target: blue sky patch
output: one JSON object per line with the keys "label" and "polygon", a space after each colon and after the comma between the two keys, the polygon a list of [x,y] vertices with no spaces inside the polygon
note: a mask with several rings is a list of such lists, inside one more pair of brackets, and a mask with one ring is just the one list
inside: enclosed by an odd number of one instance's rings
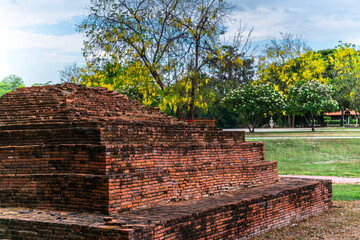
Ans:
{"label": "blue sky patch", "polygon": [[80,16],[74,16],[72,20],[70,21],[62,21],[56,24],[45,24],[39,25],[20,28],[19,30],[29,32],[37,33],[46,35],[61,36],[71,35],[77,33],[76,29],[76,25],[82,24],[81,23],[84,17]]}

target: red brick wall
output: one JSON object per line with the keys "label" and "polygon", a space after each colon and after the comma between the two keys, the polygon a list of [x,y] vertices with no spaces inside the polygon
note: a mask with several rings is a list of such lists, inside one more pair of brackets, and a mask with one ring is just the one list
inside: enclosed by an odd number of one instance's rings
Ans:
{"label": "red brick wall", "polygon": [[153,144],[160,143],[168,145],[177,144],[206,144],[210,143],[215,144],[232,144],[244,142],[245,134],[244,132],[238,132],[222,131],[216,128],[203,126],[191,125],[182,125],[185,123],[179,122],[176,124],[172,124],[165,122],[158,123],[140,122],[136,122],[120,121],[120,120],[113,123],[109,122],[105,126],[101,127],[101,141],[105,144],[117,144],[121,143],[134,144]]}
{"label": "red brick wall", "polygon": [[[278,179],[276,162],[264,162],[264,143],[247,142],[232,146],[211,144],[203,145],[185,145],[171,146],[162,144],[152,145],[148,144],[126,145],[76,145],[72,144],[5,147],[0,147],[0,167],[2,175],[0,178],[1,200],[0,206],[22,206],[64,209],[79,211],[95,212],[104,211],[96,201],[85,199],[89,196],[96,199],[109,199],[108,213],[114,213],[141,207],[147,207],[177,201],[216,195],[248,187],[258,186],[273,183]],[[96,192],[94,185],[102,189]],[[86,179],[94,184],[83,183]]]}
{"label": "red brick wall", "polygon": [[[332,193],[330,181],[324,181],[314,184],[290,188],[277,193],[263,192],[263,188],[258,190],[263,195],[260,197],[256,197],[249,195],[248,199],[235,201],[230,204],[225,204],[219,207],[211,206],[211,204],[203,206],[204,211],[182,218],[180,217],[156,224],[154,227],[150,227],[133,231],[132,235],[133,239],[153,238],[154,239],[179,239],[184,240],[207,239],[246,239],[250,237],[267,231],[271,229],[282,227],[311,216],[316,215],[331,208],[331,199]],[[137,217],[130,213],[126,218]]]}
{"label": "red brick wall", "polygon": [[108,214],[109,184],[108,177],[103,175],[69,174],[26,174],[24,175],[4,174],[0,176],[0,207],[21,207],[64,210],[96,212]]}
{"label": "red brick wall", "polygon": [[16,174],[20,175],[25,174],[74,174],[106,174],[106,167],[105,146],[97,145],[65,144],[58,144],[56,145],[48,144],[46,145],[12,146],[0,147],[0,172],[2,175],[7,174]]}
{"label": "red brick wall", "polygon": [[107,171],[110,175],[110,214],[140,207],[147,207],[177,201],[222,194],[240,189],[274,183],[278,178],[276,162],[264,162],[263,143],[255,143],[249,142],[235,145],[231,147],[227,145],[180,145],[176,146],[156,145],[120,145],[108,146],[107,153]]}
{"label": "red brick wall", "polygon": [[194,119],[193,122],[197,124],[202,124],[215,127],[216,126],[216,122],[214,118],[202,118],[200,119]]}
{"label": "red brick wall", "polygon": [[[331,181],[309,181],[299,180],[289,184],[280,183],[272,188],[260,187],[242,195],[233,195],[218,199],[200,200],[186,204],[167,206],[147,210],[146,209],[116,216],[123,222],[123,226],[115,225],[106,225],[102,216],[94,215],[83,215],[61,214],[54,212],[49,213],[36,211],[32,213],[23,214],[16,212],[22,210],[10,209],[3,212],[5,213],[12,212],[12,214],[0,214],[0,239],[111,239],[115,240],[136,239],[170,239],[185,240],[208,239],[246,239],[250,237],[267,231],[271,229],[278,228],[317,214],[331,208]],[[193,212],[188,210],[193,208]],[[219,200],[222,204],[218,205]]]}

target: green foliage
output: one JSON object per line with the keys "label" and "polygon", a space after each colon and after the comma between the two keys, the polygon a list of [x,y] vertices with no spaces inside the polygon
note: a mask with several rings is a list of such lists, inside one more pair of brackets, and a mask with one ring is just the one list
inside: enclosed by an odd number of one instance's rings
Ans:
{"label": "green foliage", "polygon": [[114,90],[130,97],[131,99],[140,101],[145,105],[157,106],[161,100],[161,91],[149,72],[147,68],[142,65],[141,61],[132,61],[125,64],[109,63],[102,68],[98,68],[89,64],[87,67],[80,69],[81,74],[78,76],[82,79],[81,83],[86,85],[89,87],[93,86],[100,87],[106,87],[110,90]]}
{"label": "green foliage", "polygon": [[24,87],[22,78],[18,76],[14,75],[10,75],[6,77],[1,81],[0,82],[0,96],[4,95],[5,93],[10,92],[14,90],[16,90],[16,88],[19,88]]}
{"label": "green foliage", "polygon": [[286,94],[288,94],[289,88],[295,84],[300,81],[305,81],[316,80],[320,82],[327,82],[327,79],[323,78],[323,74],[325,71],[325,61],[321,57],[321,55],[316,53],[312,51],[307,51],[296,58],[281,62],[275,62],[267,63],[263,57],[259,63],[260,82],[265,83],[269,83],[273,84],[275,88],[281,91]]}
{"label": "green foliage", "polygon": [[217,126],[223,128],[232,128],[241,126],[241,122],[239,122],[239,114],[230,111],[221,104],[221,100],[232,90],[239,87],[241,84],[253,81],[255,71],[254,62],[254,54],[255,48],[252,47],[251,36],[253,29],[251,29],[247,32],[246,27],[241,27],[241,24],[238,29],[238,32],[231,41],[222,46],[223,54],[220,56],[215,55],[211,57],[209,62],[211,70],[204,77],[210,79],[203,92],[211,93],[203,100],[207,99],[208,111],[204,111],[200,108],[196,108],[195,115],[197,117],[206,117],[215,118]]}
{"label": "green foliage", "polygon": [[231,91],[223,100],[223,105],[229,109],[239,114],[242,120],[247,124],[250,131],[253,132],[255,128],[259,126],[259,125],[267,114],[273,114],[281,112],[285,108],[284,97],[269,84],[261,84],[257,85],[249,84],[243,84],[238,88]]}
{"label": "green foliage", "polygon": [[222,98],[218,97],[222,95],[216,95],[215,97],[215,101],[210,104],[209,105],[209,109],[207,112],[203,111],[200,110],[202,109],[196,109],[196,117],[199,118],[215,118],[216,124],[217,127],[222,128],[233,128],[241,126],[241,125],[238,113],[235,112],[227,108],[221,103],[221,99]]}
{"label": "green foliage", "polygon": [[333,100],[332,96],[334,92],[332,85],[326,85],[320,82],[316,81],[307,81],[309,82],[300,81],[295,84],[295,86],[290,87],[289,96],[288,106],[288,111],[296,115],[303,115],[309,114],[311,119],[310,123],[314,132],[315,117],[320,115],[321,113],[335,111],[338,107],[338,101]]}
{"label": "green foliage", "polygon": [[321,55],[321,57],[325,62],[326,66],[325,71],[323,74],[323,77],[330,80],[334,78],[335,76],[334,66],[331,62],[331,58],[333,58],[336,51],[336,49],[326,49],[324,50],[320,50],[316,52]]}
{"label": "green foliage", "polygon": [[[261,83],[265,83],[272,84],[276,90],[278,90],[288,99],[287,97],[290,87],[300,81],[316,80],[322,82],[327,82],[328,79],[323,76],[326,68],[326,63],[320,54],[314,52],[307,46],[306,42],[299,37],[286,32],[285,34],[281,34],[281,39],[279,40],[273,38],[265,48],[265,56],[260,58],[258,66],[258,78]],[[287,111],[288,117],[288,127],[295,127],[295,117],[292,112]]]}
{"label": "green foliage", "polygon": [[331,82],[335,87],[337,92],[336,97],[342,107],[346,107],[348,102],[351,108],[355,110],[360,108],[360,54],[358,48],[353,44],[340,44],[336,49],[333,55],[329,57],[329,63],[333,66],[334,76],[331,80]]}
{"label": "green foliage", "polygon": [[339,127],[340,123],[341,120],[327,120],[325,121],[331,125],[338,125]]}
{"label": "green foliage", "polygon": [[[91,0],[90,13],[79,28],[86,36],[84,48],[84,54],[87,58],[91,67],[86,70],[101,69],[110,62],[114,66],[119,65],[123,67],[128,62],[140,61],[142,67],[146,69],[160,90],[161,100],[160,107],[164,111],[168,108],[180,114],[182,110],[186,112],[188,118],[192,118],[195,107],[206,109],[203,99],[207,97],[203,90],[208,80],[202,76],[205,69],[209,68],[209,59],[213,56],[223,56],[218,37],[225,31],[222,24],[228,17],[227,6],[223,0],[206,0],[202,1],[190,0],[174,0],[166,1],[160,0],[138,1],[126,0],[122,1],[108,0]],[[151,85],[141,83],[138,85],[152,87]]]}
{"label": "green foliage", "polygon": [[47,81],[49,82],[41,83],[35,83],[31,86],[45,86],[53,84],[52,83],[52,81]]}

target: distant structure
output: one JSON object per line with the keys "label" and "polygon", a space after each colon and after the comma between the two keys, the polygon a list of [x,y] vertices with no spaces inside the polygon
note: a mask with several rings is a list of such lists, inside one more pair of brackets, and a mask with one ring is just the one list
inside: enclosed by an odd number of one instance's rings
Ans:
{"label": "distant structure", "polygon": [[243,239],[325,211],[331,207],[331,181],[318,180],[278,179],[277,162],[269,162],[264,160],[264,144],[259,142],[244,142],[244,132],[225,132],[207,124],[183,122],[160,112],[158,108],[147,107],[120,94],[103,88],[90,88],[73,84],[24,88],[5,94],[0,100],[0,229],[0,237],[11,239],[222,239]]}
{"label": "distant structure", "polygon": [[351,110],[345,109],[342,115],[342,111],[334,112],[330,112],[323,114],[326,116],[330,117],[332,121],[333,120],[341,120],[344,116],[344,123],[345,125],[349,125],[350,124],[350,120],[355,119],[355,120],[357,119],[356,123],[357,125],[360,114],[358,112]]}

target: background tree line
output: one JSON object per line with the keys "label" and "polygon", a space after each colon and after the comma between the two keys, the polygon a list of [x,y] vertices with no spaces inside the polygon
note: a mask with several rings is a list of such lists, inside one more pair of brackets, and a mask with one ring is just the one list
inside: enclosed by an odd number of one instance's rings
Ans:
{"label": "background tree line", "polygon": [[223,0],[92,0],[88,15],[78,29],[86,38],[83,51],[87,64],[82,67],[75,65],[69,66],[60,72],[62,81],[71,81],[93,86],[101,86],[118,91],[151,106],[159,106],[162,111],[186,120],[202,117],[215,117],[219,127],[235,127],[246,125],[253,129],[266,123],[271,116],[281,125],[294,127],[299,119],[313,126],[316,117],[321,117],[324,112],[348,108],[359,110],[359,49],[351,44],[341,44],[333,49],[314,52],[301,37],[287,33],[280,33],[280,38],[272,37],[263,49],[257,50],[252,46],[252,28],[248,31],[240,25],[238,32],[231,38],[225,39],[226,32],[225,23],[231,19],[231,6]]}

